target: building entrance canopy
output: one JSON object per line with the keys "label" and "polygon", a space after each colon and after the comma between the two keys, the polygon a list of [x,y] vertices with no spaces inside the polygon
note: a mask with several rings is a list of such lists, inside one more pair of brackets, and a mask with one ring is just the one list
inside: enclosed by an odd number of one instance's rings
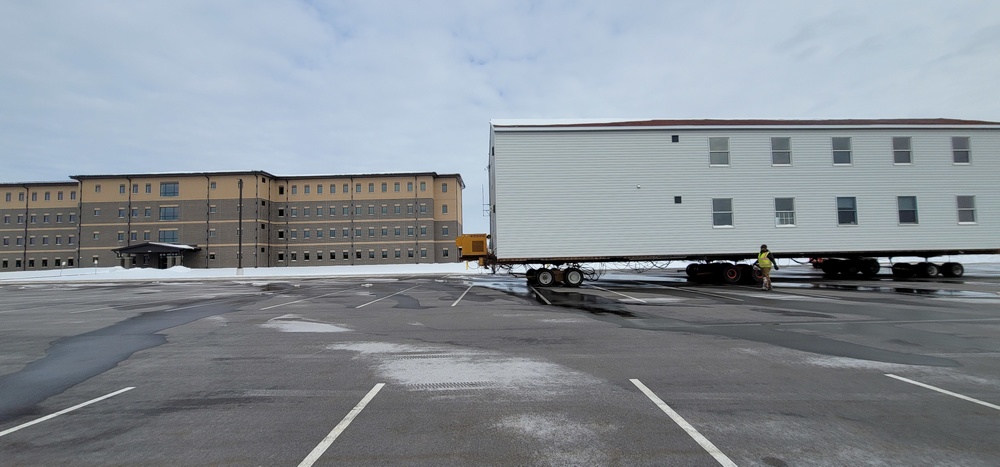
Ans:
{"label": "building entrance canopy", "polygon": [[[196,252],[202,249],[194,245],[174,244],[155,242],[147,242],[111,250],[122,260],[122,266],[155,267],[161,269],[174,265],[182,264],[185,254]],[[167,261],[171,257],[178,257],[179,261]],[[132,258],[127,263],[124,258]]]}

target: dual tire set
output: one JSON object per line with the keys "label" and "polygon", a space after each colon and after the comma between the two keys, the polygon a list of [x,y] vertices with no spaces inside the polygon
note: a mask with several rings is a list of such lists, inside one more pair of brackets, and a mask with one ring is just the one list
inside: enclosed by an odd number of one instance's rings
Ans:
{"label": "dual tire set", "polygon": [[[854,259],[825,259],[820,263],[816,263],[816,267],[820,268],[827,277],[849,277],[860,276],[864,278],[870,278],[876,276],[880,270],[880,266],[876,258],[856,258]],[[920,263],[896,263],[892,265],[892,275],[897,278],[909,278],[913,277],[930,278],[940,275],[947,277],[961,277],[964,273],[964,268],[961,263],[949,262],[938,265],[930,262],[922,262]]]}
{"label": "dual tire set", "polygon": [[919,277],[924,278],[928,278],[935,277],[939,274],[948,278],[960,277],[964,275],[964,267],[961,263],[953,262],[947,262],[939,265],[931,262],[912,263],[896,263],[892,265],[892,273],[894,277],[901,278]]}
{"label": "dual tire set", "polygon": [[763,280],[763,276],[760,270],[748,264],[737,264],[725,262],[717,263],[692,263],[687,266],[685,272],[690,280],[701,282],[713,282],[729,284],[758,284]]}
{"label": "dual tire set", "polygon": [[828,259],[823,260],[819,267],[827,277],[851,277],[860,276],[864,278],[871,278],[876,276],[881,268],[880,264],[876,258]]}
{"label": "dual tire set", "polygon": [[526,276],[529,285],[534,285],[543,287],[547,287],[560,284],[570,287],[579,287],[584,281],[584,274],[578,267],[571,267],[564,269],[550,269],[545,267],[537,269],[527,269]]}

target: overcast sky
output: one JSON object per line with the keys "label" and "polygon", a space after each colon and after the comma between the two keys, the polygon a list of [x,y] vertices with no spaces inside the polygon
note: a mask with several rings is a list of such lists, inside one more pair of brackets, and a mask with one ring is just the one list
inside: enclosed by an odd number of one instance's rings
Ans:
{"label": "overcast sky", "polygon": [[940,117],[1000,121],[1000,1],[839,0],[831,1],[502,0],[208,1],[0,0],[0,182],[66,180],[69,175],[179,171],[262,170],[278,175],[372,173],[410,171],[460,173],[465,181],[465,232],[488,231],[480,204],[485,186],[490,118],[875,118]]}

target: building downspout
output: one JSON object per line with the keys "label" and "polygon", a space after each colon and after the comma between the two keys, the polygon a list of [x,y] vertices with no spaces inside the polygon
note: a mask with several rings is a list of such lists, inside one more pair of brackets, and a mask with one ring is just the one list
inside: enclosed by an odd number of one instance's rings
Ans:
{"label": "building downspout", "polygon": [[30,189],[28,185],[21,185],[26,189],[25,196],[24,227],[24,234],[22,247],[22,270],[27,271],[27,252],[29,240],[28,235],[29,230],[28,227],[30,216],[29,217]]}
{"label": "building downspout", "polygon": [[417,176],[414,176],[413,192],[414,194],[414,219],[415,223],[414,228],[415,228],[414,241],[414,258],[416,264],[420,264],[419,247],[419,227],[420,229],[419,220],[419,201]]}
{"label": "building downspout", "polygon": [[[264,242],[266,254],[266,262],[265,267],[271,267],[271,259],[272,247],[270,234],[272,225],[271,222],[271,211],[274,206],[268,206],[268,210],[265,211],[266,218],[265,223],[267,227],[264,233],[266,237]],[[266,183],[265,190],[266,188],[266,200],[268,204],[272,203],[271,194],[271,186],[273,183],[273,179],[270,181],[266,181],[266,177],[261,172],[262,184]]]}
{"label": "building downspout", "polygon": [[355,194],[356,188],[354,185],[354,178],[350,176],[350,181],[349,190],[351,194],[350,213],[350,227],[349,234],[351,249],[349,255],[351,258],[351,265],[356,265],[357,254],[355,244]]}
{"label": "building downspout", "polygon": [[260,229],[256,227],[261,224],[260,219],[260,179],[261,174],[257,172],[252,172],[255,181],[254,185],[255,191],[254,230],[254,251],[253,255],[254,261],[254,268],[258,268],[259,251],[259,243]]}
{"label": "building downspout", "polygon": [[283,227],[285,234],[283,245],[284,256],[285,256],[284,266],[287,267],[291,266],[290,250],[290,236],[291,232],[290,230],[291,206],[289,205],[290,191],[291,187],[288,183],[288,179],[283,179],[282,182],[285,186],[283,204],[285,207],[284,225]]}
{"label": "building downspout", "polygon": [[132,179],[129,177],[125,177],[128,183],[127,187],[128,193],[128,199],[126,215],[127,223],[127,229],[126,246],[131,246],[131,240],[132,200],[133,188],[132,183]]}
{"label": "building downspout", "polygon": [[81,267],[82,257],[82,220],[83,222],[82,215],[83,195],[84,193],[82,180],[77,180],[78,182],[77,188],[79,191],[79,195],[77,209],[77,253],[77,267]]}
{"label": "building downspout", "polygon": [[237,275],[242,275],[243,273],[242,263],[243,255],[243,198],[243,190],[244,186],[243,179],[239,177],[238,182],[239,195],[238,208],[238,240],[237,263]]}
{"label": "building downspout", "polygon": [[205,268],[210,268],[210,232],[211,200],[210,196],[211,190],[211,179],[208,174],[204,174],[206,181],[206,221],[204,258],[205,262]]}
{"label": "building downspout", "polygon": [[[126,220],[126,231],[125,235],[126,247],[131,246],[131,231],[132,193],[133,195],[132,181],[131,177],[126,177],[127,185],[126,183],[127,197],[127,206],[125,214]],[[131,268],[134,256],[130,255],[122,255],[116,252],[116,256],[120,259],[121,266],[125,268]]]}

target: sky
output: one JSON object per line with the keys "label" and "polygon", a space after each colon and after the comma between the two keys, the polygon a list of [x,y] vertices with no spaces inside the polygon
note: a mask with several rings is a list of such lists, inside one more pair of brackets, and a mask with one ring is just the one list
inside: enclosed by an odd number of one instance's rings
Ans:
{"label": "sky", "polygon": [[464,180],[464,232],[488,232],[483,210],[490,119],[621,118],[625,119],[742,118],[952,118],[1000,121],[997,85],[1000,81],[1000,2],[987,0],[684,1],[662,0],[411,0],[304,1],[152,0],[144,1],[0,0],[0,182],[59,181],[73,175],[190,171],[262,170],[278,175],[416,172],[460,173]]}

